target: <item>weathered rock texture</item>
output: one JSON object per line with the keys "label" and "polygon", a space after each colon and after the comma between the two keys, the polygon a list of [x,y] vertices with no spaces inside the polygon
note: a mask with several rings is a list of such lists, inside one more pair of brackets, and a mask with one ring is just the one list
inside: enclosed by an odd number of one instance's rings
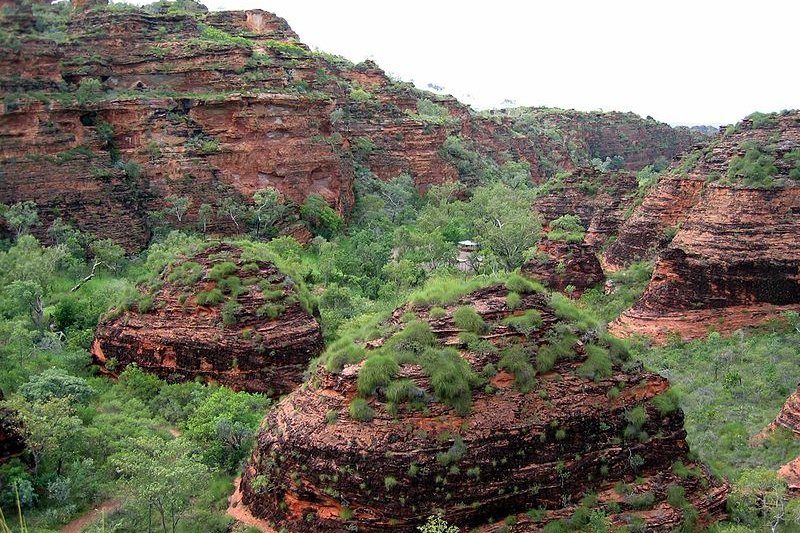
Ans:
{"label": "weathered rock texture", "polygon": [[540,244],[537,256],[528,261],[522,266],[522,270],[525,275],[538,280],[550,287],[562,292],[571,287],[571,295],[578,296],[586,289],[604,281],[605,277],[594,247],[583,242],[575,243],[560,241],[545,240]]}
{"label": "weathered rock texture", "polygon": [[[727,332],[765,320],[784,310],[800,307],[800,191],[798,162],[791,154],[800,154],[800,114],[794,112],[775,116],[757,127],[748,119],[706,148],[689,154],[650,192],[636,212],[621,228],[619,238],[605,253],[606,263],[613,268],[658,253],[652,280],[639,301],[613,325],[618,333],[645,333],[661,341],[673,332],[687,338],[705,336],[710,329]],[[754,185],[734,177],[727,177],[729,166],[754,145],[771,159],[774,170],[766,184]]]}
{"label": "weathered rock texture", "polygon": [[[375,415],[371,422],[354,421],[347,413],[367,363],[349,364],[336,374],[320,367],[307,385],[286,397],[266,419],[241,484],[244,502],[254,515],[295,532],[340,531],[356,528],[360,531],[412,531],[439,508],[450,523],[497,532],[502,526],[493,521],[537,506],[548,510],[537,522],[522,514],[512,531],[533,531],[551,520],[572,516],[583,494],[597,492],[600,506],[619,525],[637,515],[645,520],[649,531],[669,532],[681,522],[682,511],[664,503],[666,487],[674,482],[685,486],[688,500],[699,510],[702,522],[714,521],[723,511],[728,486],[712,479],[702,467],[696,467],[697,477],[680,478],[669,469],[677,460],[689,464],[681,410],[661,413],[650,400],[668,390],[668,381],[631,364],[624,371],[616,364],[594,380],[587,378],[587,351],[596,351],[603,341],[583,333],[583,340],[571,336],[574,327],[558,319],[543,294],[525,294],[516,313],[506,306],[507,289],[496,284],[469,294],[431,316],[431,306],[399,308],[387,327],[398,330],[410,311],[430,325],[439,344],[458,348],[457,356],[486,377],[472,391],[472,408],[464,417],[435,398],[432,380],[443,379],[425,371],[425,358],[404,360],[395,379],[411,380],[410,397],[425,404],[414,409],[406,402],[386,403],[387,386],[366,397]],[[553,368],[538,375],[530,390],[522,386],[522,378],[509,371],[497,351],[521,343],[531,359],[556,340],[566,341],[570,355],[558,360]],[[455,309],[470,304],[492,328],[481,337],[491,345],[469,349],[461,344],[453,317]],[[502,323],[502,319],[528,311],[537,310],[542,320],[527,338]],[[634,511],[629,503],[637,497],[617,495],[611,487],[620,480],[634,482],[633,493],[652,492],[655,504]],[[392,337],[368,341],[366,349],[396,355]],[[646,421],[632,431],[626,414],[639,405],[646,413]],[[620,511],[610,511],[605,505],[621,501]]]}
{"label": "weathered rock texture", "polygon": [[[167,195],[188,196],[192,205],[177,226],[196,226],[201,203],[217,207],[228,196],[247,202],[255,189],[277,187],[287,202],[300,203],[310,194],[320,194],[343,216],[352,209],[354,169],[388,179],[408,172],[422,191],[430,185],[458,179],[472,184],[483,170],[464,165],[464,156],[494,166],[511,160],[528,162],[534,182],[587,161],[588,156],[623,151],[629,168],[637,168],[661,156],[671,157],[692,138],[688,132],[630,115],[566,112],[569,119],[552,122],[550,115],[514,116],[506,113],[480,117],[452,98],[435,96],[389,79],[374,63],[351,64],[338,58],[310,51],[282,18],[263,11],[192,13],[169,8],[127,9],[84,0],[70,5],[25,2],[7,7],[0,21],[8,43],[0,51],[0,202],[35,200],[44,221],[37,231],[44,237],[47,226],[58,216],[93,234],[114,239],[130,251],[139,250],[149,238],[153,219],[148,213],[164,209]],[[223,213],[217,213],[208,226],[210,232],[233,233],[240,229]],[[448,155],[442,147],[449,136],[461,139],[469,152]],[[432,100],[446,112],[440,116],[419,113],[418,100]],[[628,135],[632,143],[607,140]],[[292,226],[291,216],[282,226]]]}
{"label": "weathered rock texture", "polygon": [[[776,418],[765,430],[760,436],[781,428],[785,429],[794,433],[796,437],[800,438],[800,386],[787,400]],[[800,457],[779,468],[778,474],[787,481],[791,495],[796,497],[800,497]]]}
{"label": "weathered rock texture", "polygon": [[[299,385],[310,360],[319,354],[322,348],[321,330],[317,321],[301,305],[294,283],[278,270],[267,258],[241,251],[235,246],[223,244],[211,247],[195,256],[168,267],[150,294],[144,293],[138,303],[139,310],[129,310],[99,324],[92,349],[93,359],[107,372],[116,373],[133,363],[168,380],[183,381],[197,377],[218,382],[236,389],[254,392],[285,393]],[[221,294],[218,303],[199,304],[198,300],[217,288]],[[219,274],[225,262],[234,266]],[[229,313],[232,318],[225,325],[222,318]]]}

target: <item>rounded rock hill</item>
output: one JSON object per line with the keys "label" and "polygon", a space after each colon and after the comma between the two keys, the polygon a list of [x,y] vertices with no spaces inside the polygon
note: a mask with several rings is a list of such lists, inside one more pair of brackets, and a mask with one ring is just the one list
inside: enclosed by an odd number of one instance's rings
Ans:
{"label": "rounded rock hill", "polygon": [[322,351],[322,338],[320,325],[311,313],[305,289],[279,270],[270,258],[257,249],[247,249],[225,243],[212,246],[189,258],[185,258],[166,268],[153,284],[142,287],[138,301],[129,309],[107,318],[98,326],[92,348],[93,360],[112,375],[132,363],[167,380],[178,381],[200,378],[250,392],[285,393],[300,384],[308,363]]}
{"label": "rounded rock hill", "polygon": [[[242,499],[254,516],[295,532],[340,531],[413,531],[431,515],[439,513],[452,524],[494,531],[507,526],[512,531],[531,531],[559,519],[566,528],[580,525],[594,513],[604,513],[615,525],[645,524],[649,531],[670,531],[685,521],[714,522],[724,510],[727,485],[712,478],[704,467],[691,463],[681,413],[665,379],[628,360],[626,347],[562,295],[549,293],[516,274],[502,284],[430,287],[384,321],[366,325],[331,344],[309,382],[286,397],[266,418],[241,483]],[[680,504],[667,504],[667,493],[683,493]]]}

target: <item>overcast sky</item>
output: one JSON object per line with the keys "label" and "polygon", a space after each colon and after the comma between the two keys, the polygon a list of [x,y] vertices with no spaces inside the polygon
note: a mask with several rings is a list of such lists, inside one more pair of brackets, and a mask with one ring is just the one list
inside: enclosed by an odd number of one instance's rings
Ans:
{"label": "overcast sky", "polygon": [[431,82],[478,109],[503,106],[506,98],[518,105],[632,111],[674,124],[728,124],[756,110],[765,112],[800,107],[800,2],[793,0],[666,0],[549,0],[545,1],[495,0],[481,2],[430,0],[377,1],[359,0],[316,1],[296,0],[205,0],[210,9],[265,9],[284,17],[305,43],[315,48],[344,56],[355,62],[371,58],[391,74],[425,88]]}

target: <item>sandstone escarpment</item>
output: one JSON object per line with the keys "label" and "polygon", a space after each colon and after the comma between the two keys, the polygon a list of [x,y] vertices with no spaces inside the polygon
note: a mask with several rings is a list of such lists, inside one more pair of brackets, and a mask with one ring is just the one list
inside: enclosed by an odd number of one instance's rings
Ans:
{"label": "sandstone escarpment", "polygon": [[587,112],[550,108],[517,108],[493,112],[515,116],[519,128],[524,129],[533,124],[537,128],[550,131],[550,137],[559,137],[575,165],[586,165],[593,159],[622,158],[622,163],[627,170],[638,170],[660,159],[671,160],[697,143],[708,140],[707,136],[687,128],[673,128],[650,117],[644,119],[633,113],[609,112]]}
{"label": "sandstone escarpment", "polygon": [[[704,150],[691,153],[648,196],[636,214],[620,229],[620,238],[607,250],[606,259],[610,265],[620,265],[660,249],[651,282],[638,302],[614,324],[614,330],[623,333],[645,333],[663,341],[671,332],[690,338],[706,335],[710,329],[727,332],[765,320],[784,310],[800,307],[800,190],[798,161],[800,157],[800,117],[796,112],[774,117],[756,128],[749,119]],[[748,175],[739,175],[742,167]]]}
{"label": "sandstone escarpment", "polygon": [[[523,292],[511,297],[503,285],[491,285],[446,304],[405,306],[371,331],[332,344],[309,383],[286,397],[266,419],[241,484],[243,500],[253,515],[293,531],[411,531],[439,510],[450,523],[494,532],[502,526],[494,521],[535,508],[543,509],[533,518],[521,514],[511,531],[529,531],[557,519],[574,517],[584,494],[597,493],[597,500],[586,504],[608,514],[616,525],[644,520],[650,531],[669,531],[681,522],[683,510],[665,503],[666,490],[672,483],[684,486],[687,501],[700,511],[701,522],[714,521],[723,510],[727,486],[714,480],[699,466],[690,477],[681,477],[670,469],[676,461],[688,462],[682,412],[669,402],[668,381],[627,362],[625,348],[612,338],[597,334],[593,324],[561,296]],[[619,494],[613,488],[619,480],[632,484]],[[514,289],[526,289],[526,283],[515,283]]]}
{"label": "sandstone escarpment", "polygon": [[265,253],[222,243],[166,268],[158,281],[144,288],[136,307],[104,321],[98,327],[92,349],[93,358],[106,372],[114,374],[133,363],[168,380],[181,381],[198,377],[250,392],[285,393],[299,385],[310,360],[319,354],[322,348],[320,325],[304,306],[302,289],[280,271]]}
{"label": "sandstone escarpment", "polygon": [[[0,22],[9,42],[0,51],[0,91],[4,97],[0,109],[0,201],[7,203],[33,199],[40,206],[41,235],[56,216],[100,237],[111,237],[131,251],[141,249],[170,194],[190,199],[187,214],[170,224],[222,233],[240,233],[239,221],[232,220],[220,206],[227,197],[247,203],[255,190],[273,186],[288,204],[301,204],[309,194],[319,194],[343,216],[352,209],[354,167],[387,180],[407,172],[421,190],[446,181],[478,182],[488,166],[514,161],[528,163],[532,180],[538,182],[587,159],[583,151],[572,153],[564,139],[577,139],[594,146],[585,124],[603,123],[608,136],[621,135],[632,125],[661,133],[635,139],[640,154],[631,160],[634,167],[663,152],[668,156],[683,142],[672,142],[666,152],[658,148],[671,133],[649,120],[570,112],[570,120],[552,124],[505,115],[479,116],[452,98],[436,96],[392,80],[372,62],[353,65],[343,59],[309,50],[281,17],[263,11],[209,12],[164,6],[139,8],[82,2],[79,9],[43,3],[7,7]],[[211,220],[198,224],[199,207],[205,203],[217,208]],[[453,156],[443,148],[450,137],[459,140],[467,150]],[[78,153],[93,160],[90,165],[63,165],[63,161]],[[291,216],[280,224],[285,231],[297,220]]]}

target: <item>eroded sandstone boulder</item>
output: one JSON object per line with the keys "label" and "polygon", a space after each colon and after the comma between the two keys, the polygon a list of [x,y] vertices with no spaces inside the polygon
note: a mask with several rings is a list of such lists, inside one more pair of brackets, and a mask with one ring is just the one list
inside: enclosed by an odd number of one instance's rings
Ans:
{"label": "eroded sandstone boulder", "polygon": [[605,257],[609,266],[622,265],[639,258],[657,255],[651,282],[638,302],[613,325],[613,330],[621,334],[643,333],[662,341],[673,333],[689,339],[704,336],[711,330],[727,332],[774,317],[783,311],[800,308],[800,162],[800,113],[786,112],[763,119],[746,119],[706,148],[692,152],[672,168],[620,231],[620,237],[608,250]]}
{"label": "eroded sandstone boulder", "polygon": [[301,383],[303,373],[311,359],[322,351],[321,327],[305,305],[303,290],[277,268],[268,255],[254,249],[244,249],[228,244],[218,244],[168,267],[153,285],[142,288],[142,294],[133,308],[100,322],[92,348],[93,359],[105,372],[116,374],[132,363],[167,380],[180,381],[198,378],[218,382],[238,390],[269,393],[286,393]]}
{"label": "eroded sandstone boulder", "polygon": [[572,296],[579,296],[586,289],[596,285],[606,279],[594,247],[584,242],[569,242],[561,240],[550,240],[546,239],[541,242],[536,255],[522,266],[522,272],[527,276],[540,281],[552,289],[568,293]]}
{"label": "eroded sandstone boulder", "polygon": [[[307,385],[290,394],[267,416],[241,484],[243,502],[254,516],[292,531],[413,531],[432,514],[441,511],[448,522],[485,531],[531,531],[559,518],[579,521],[594,508],[608,514],[614,524],[637,523],[657,532],[668,532],[682,523],[683,509],[666,503],[666,492],[672,484],[684,487],[687,502],[698,511],[701,524],[715,521],[723,511],[728,487],[689,459],[682,413],[673,402],[667,381],[626,360],[626,349],[612,337],[598,334],[597,323],[582,314],[564,296],[535,293],[529,283],[512,278],[514,293],[499,283],[439,302],[429,295],[395,311],[389,320],[353,333],[330,346]],[[508,515],[519,515],[506,523],[497,521]]]}

